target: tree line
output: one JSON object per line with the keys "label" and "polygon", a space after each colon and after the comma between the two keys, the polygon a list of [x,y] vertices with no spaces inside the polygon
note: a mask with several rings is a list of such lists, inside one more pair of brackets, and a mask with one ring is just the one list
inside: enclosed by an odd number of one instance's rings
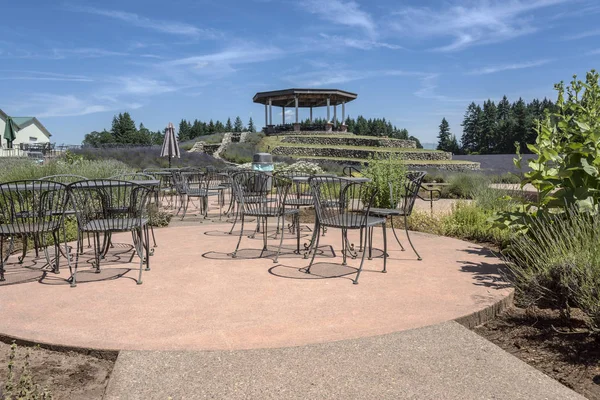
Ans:
{"label": "tree line", "polygon": [[125,112],[114,116],[112,122],[111,131],[105,129],[100,132],[96,131],[86,134],[82,144],[85,146],[98,147],[114,145],[138,145],[142,146],[159,145],[163,144],[164,135],[164,131],[151,131],[145,127],[141,122],[138,129],[135,123],[129,113]]}
{"label": "tree line", "polygon": [[422,148],[420,141],[415,137],[410,135],[407,129],[403,128],[399,129],[389,121],[384,118],[379,118],[367,119],[360,115],[355,119],[350,117],[346,117],[345,124],[348,128],[348,132],[351,132],[357,135],[372,136],[384,136],[397,139],[412,140],[416,142],[418,148]]}
{"label": "tree line", "polygon": [[218,120],[215,122],[211,119],[208,123],[196,119],[192,122],[184,119],[179,123],[178,138],[179,141],[184,141],[194,139],[200,136],[208,135],[216,133],[229,132],[244,132],[242,131],[256,132],[256,128],[251,116],[246,127],[239,116],[237,116],[232,124],[231,120],[229,117],[225,123]]}
{"label": "tree line", "polygon": [[534,144],[537,135],[535,131],[536,121],[543,119],[546,112],[554,112],[556,104],[545,98],[541,100],[535,99],[528,103],[521,99],[511,104],[505,95],[498,104],[490,100],[484,102],[483,107],[473,102],[468,106],[462,123],[463,131],[459,145],[455,136],[451,133],[445,117],[441,122],[438,138],[438,149],[452,152],[456,154],[509,154],[515,152],[515,143],[518,143],[520,151],[524,153],[530,153],[527,144]]}

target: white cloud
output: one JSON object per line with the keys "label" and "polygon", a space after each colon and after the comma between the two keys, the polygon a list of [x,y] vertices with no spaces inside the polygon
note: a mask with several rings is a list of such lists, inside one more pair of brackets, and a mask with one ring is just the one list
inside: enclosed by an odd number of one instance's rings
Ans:
{"label": "white cloud", "polygon": [[158,80],[151,79],[135,76],[130,76],[128,77],[123,77],[117,78],[117,85],[116,90],[119,94],[134,95],[143,95],[148,96],[161,94],[176,91],[177,87]]}
{"label": "white cloud", "polygon": [[596,30],[591,30],[582,32],[574,35],[566,36],[563,38],[566,40],[577,40],[587,38],[589,37],[600,36],[600,29],[594,29]]}
{"label": "white cloud", "polygon": [[65,48],[55,48],[51,50],[52,55],[51,58],[59,59],[66,58],[69,56],[75,56],[81,58],[91,58],[110,57],[125,56],[129,56],[128,53],[113,51],[97,48],[73,48],[69,49]]}
{"label": "white cloud", "polygon": [[365,31],[370,38],[377,37],[376,26],[370,14],[360,9],[359,4],[353,1],[345,2],[341,0],[305,0],[300,3],[300,6],[310,13],[314,14],[327,21],[353,28],[359,28]]}
{"label": "white cloud", "polygon": [[38,71],[25,70],[21,71],[17,70],[2,70],[2,76],[0,76],[0,80],[19,80],[60,81],[83,82],[92,82],[95,80],[87,76],[79,75],[74,75],[57,73]]}
{"label": "white cloud", "polygon": [[131,109],[139,108],[141,105],[137,103],[121,103],[99,98],[97,99],[92,97],[88,99],[81,98],[75,95],[37,94],[29,95],[27,102],[22,104],[11,107],[17,110],[25,110],[38,117],[65,117],[78,116],[101,112],[113,111],[126,108]]}
{"label": "white cloud", "polygon": [[456,51],[475,45],[499,42],[534,32],[538,29],[529,17],[530,12],[567,2],[567,0],[513,0],[507,1],[492,0],[477,2],[455,2],[453,6],[444,9],[420,8],[407,7],[395,13],[398,19],[391,25],[395,30],[404,35],[422,38],[447,37],[454,38],[450,43],[434,50],[441,51]]}
{"label": "white cloud", "polygon": [[181,66],[190,65],[196,68],[201,69],[213,64],[230,65],[250,63],[261,62],[282,56],[283,52],[280,48],[266,46],[264,47],[256,47],[248,45],[244,46],[233,47],[216,53],[214,53],[177,59],[164,63],[164,65],[171,66]]}
{"label": "white cloud", "polygon": [[192,25],[183,22],[152,19],[133,13],[117,10],[113,10],[101,9],[93,7],[76,7],[72,11],[82,12],[99,15],[119,20],[131,25],[164,33],[199,38],[213,39],[220,36],[217,31],[210,29],[202,29]]}
{"label": "white cloud", "polygon": [[382,48],[394,50],[405,49],[401,46],[389,43],[371,40],[359,39],[341,36],[322,34],[321,32],[320,37],[324,39],[321,44],[324,47],[330,48],[347,47],[363,50],[369,50],[377,48]]}
{"label": "white cloud", "polygon": [[524,69],[528,68],[532,68],[540,66],[547,64],[553,60],[547,59],[538,60],[527,62],[516,63],[491,66],[481,68],[470,71],[469,74],[474,75],[480,75],[491,74],[504,71]]}

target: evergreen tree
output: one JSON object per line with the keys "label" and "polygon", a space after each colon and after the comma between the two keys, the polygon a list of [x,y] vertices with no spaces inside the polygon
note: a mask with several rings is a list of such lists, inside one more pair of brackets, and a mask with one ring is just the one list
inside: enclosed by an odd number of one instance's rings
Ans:
{"label": "evergreen tree", "polygon": [[481,126],[479,131],[480,135],[478,139],[478,152],[482,154],[490,154],[496,148],[497,122],[497,109],[495,103],[490,100],[484,102],[483,112],[481,115]]}
{"label": "evergreen tree", "polygon": [[449,124],[445,118],[443,118],[439,127],[438,142],[437,149],[444,151],[451,151],[450,148],[451,136]]}
{"label": "evergreen tree", "polygon": [[[190,138],[192,138],[193,139],[206,134],[205,129],[205,127],[203,123],[197,119],[196,118],[189,128],[190,132]],[[189,122],[188,125],[189,127]]]}
{"label": "evergreen tree", "polygon": [[215,129],[215,124],[212,119],[211,119],[208,124],[207,129],[205,132],[205,134],[212,134],[216,132]]}
{"label": "evergreen tree", "polygon": [[248,124],[247,131],[252,132],[252,133],[256,132],[256,129],[254,125],[252,117],[250,117]]}
{"label": "evergreen tree", "polygon": [[137,132],[136,126],[129,113],[127,112],[114,116],[111,131],[115,139],[116,143],[124,143],[122,144],[130,143],[130,137],[133,137]]}
{"label": "evergreen tree", "polygon": [[192,135],[191,127],[189,122],[184,119],[183,118],[179,124],[178,137],[178,141],[185,141],[193,138],[196,137]]}
{"label": "evergreen tree", "polygon": [[445,151],[448,151],[455,155],[460,154],[461,151],[456,136],[452,134],[449,142],[449,146],[447,150]]}
{"label": "evergreen tree", "polygon": [[480,138],[481,116],[482,111],[480,106],[472,102],[468,107],[462,124],[463,128],[463,134],[461,138],[462,146],[463,150],[467,153],[477,152],[479,146],[478,139]]}
{"label": "evergreen tree", "polygon": [[221,121],[217,120],[215,124],[215,133],[220,133],[225,132],[225,127]]}
{"label": "evergreen tree", "polygon": [[242,121],[240,117],[238,115],[235,120],[234,125],[233,131],[236,132],[241,132],[244,130],[244,126]]}
{"label": "evergreen tree", "polygon": [[224,128],[226,132],[233,132],[233,126],[229,117],[227,120]]}
{"label": "evergreen tree", "polygon": [[421,149],[423,149],[423,147],[419,140],[419,139],[414,136],[409,136],[409,140],[415,141],[416,145],[416,148]]}
{"label": "evergreen tree", "polygon": [[513,131],[514,132],[513,139],[513,143],[518,141],[520,145],[520,149],[523,153],[528,152],[526,145],[529,138],[529,133],[533,127],[531,123],[532,122],[528,114],[528,111],[525,103],[520,97],[519,100],[512,105],[512,113],[514,117],[515,125]]}

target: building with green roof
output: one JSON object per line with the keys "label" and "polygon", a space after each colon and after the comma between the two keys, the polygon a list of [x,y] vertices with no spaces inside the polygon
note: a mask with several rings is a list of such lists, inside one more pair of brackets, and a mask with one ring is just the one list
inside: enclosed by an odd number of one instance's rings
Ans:
{"label": "building with green roof", "polygon": [[[18,130],[16,133],[16,138],[13,143],[13,148],[19,148],[21,144],[42,144],[50,142],[51,133],[45,128],[37,118],[33,117],[10,117],[17,126]],[[4,132],[8,116],[4,111],[0,109],[0,132]],[[7,143],[5,139],[1,137],[1,148],[7,149]]]}

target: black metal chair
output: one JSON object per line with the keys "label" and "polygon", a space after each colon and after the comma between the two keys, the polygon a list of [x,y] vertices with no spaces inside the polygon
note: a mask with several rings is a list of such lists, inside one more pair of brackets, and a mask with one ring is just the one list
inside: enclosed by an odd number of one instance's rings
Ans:
{"label": "black metal chair", "polygon": [[[239,208],[241,225],[241,229],[237,245],[232,255],[233,259],[236,257],[241,242],[244,229],[244,220],[246,216],[252,216],[257,218],[257,225],[259,228],[262,222],[263,244],[263,248],[261,252],[261,256],[267,249],[267,229],[269,217],[283,219],[287,216],[294,216],[298,214],[297,209],[290,209],[286,207],[288,194],[291,184],[290,180],[261,172],[253,171],[246,171],[237,173],[233,177],[233,189]],[[283,233],[282,231],[278,249],[273,262],[277,262],[280,254],[283,242]],[[297,233],[299,236],[299,229]]]}
{"label": "black metal chair", "polygon": [[[151,181],[158,180],[156,177],[149,173],[145,172],[137,172],[135,173],[124,173],[112,176],[108,179],[114,180],[133,181]],[[152,204],[151,199],[155,200],[154,201],[154,206],[157,213],[160,205],[159,199],[160,187],[160,182],[158,186],[149,188],[151,191],[147,205],[149,208]],[[149,223],[149,227],[153,242],[153,247],[157,247],[153,226]],[[112,210],[117,212],[120,210]]]}
{"label": "black metal chair", "polygon": [[[36,252],[39,247],[43,248],[48,266],[52,266],[52,271],[58,274],[60,256],[61,252],[59,248],[61,241],[65,246],[64,253],[70,268],[69,251],[66,242],[66,235],[63,222],[65,208],[68,201],[67,187],[63,183],[37,180],[26,180],[0,184],[0,282],[5,280],[5,264],[14,249],[14,237],[20,237],[23,242],[22,256],[18,257],[21,264],[26,256],[28,239],[33,239]],[[52,263],[47,244],[48,235],[51,235],[54,243],[54,266]],[[4,252],[4,238],[9,238],[10,243],[6,256]],[[62,241],[58,233],[62,229]]]}
{"label": "black metal chair", "polygon": [[[359,267],[353,283],[357,284],[364,263],[364,259],[367,252],[367,238],[372,235],[371,231],[376,226],[382,225],[383,230],[384,252],[384,263],[382,272],[386,273],[387,254],[386,219],[370,215],[371,205],[378,190],[365,181],[358,182],[352,179],[328,176],[314,176],[309,181],[314,198],[317,221],[316,232],[323,227],[340,229],[342,233],[342,249],[343,265],[347,265],[347,255],[351,254],[354,259],[357,255],[354,251],[354,246],[348,241],[348,231],[368,229],[364,239],[364,249]],[[306,269],[306,273],[310,273],[319,245],[320,235],[316,234],[315,241],[310,263]]]}
{"label": "black metal chair", "polygon": [[[94,265],[96,272],[100,272],[100,261],[107,252],[111,234],[115,232],[131,232],[135,251],[140,259],[139,275],[137,283],[142,284],[142,271],[145,263],[146,270],[150,270],[150,257],[147,208],[148,198],[151,192],[150,188],[136,184],[130,181],[112,180],[89,180],[73,183],[68,186],[78,222],[80,232],[94,234]],[[77,252],[75,266],[72,276],[72,285],[76,285],[76,274],[79,255]],[[103,242],[99,236],[103,234]]]}
{"label": "black metal chair", "polygon": [[406,236],[411,247],[419,260],[423,260],[415,248],[410,237],[408,229],[408,218],[411,214],[417,197],[426,173],[422,171],[412,171],[407,173],[403,182],[395,187],[390,182],[390,203],[392,207],[388,209],[384,208],[371,208],[370,213],[371,215],[385,218],[390,217],[390,222],[394,236],[402,251],[405,250],[400,241],[395,230],[393,219],[396,216],[403,217]]}

